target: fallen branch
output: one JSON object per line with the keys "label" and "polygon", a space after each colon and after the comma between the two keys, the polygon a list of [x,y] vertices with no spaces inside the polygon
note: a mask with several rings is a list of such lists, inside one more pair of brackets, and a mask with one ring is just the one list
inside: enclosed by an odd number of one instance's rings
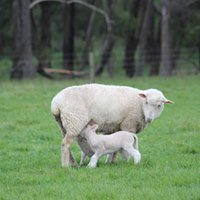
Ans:
{"label": "fallen branch", "polygon": [[44,68],[45,73],[50,74],[55,73],[68,75],[83,76],[89,74],[85,72],[75,71],[63,69],[56,69],[48,68]]}

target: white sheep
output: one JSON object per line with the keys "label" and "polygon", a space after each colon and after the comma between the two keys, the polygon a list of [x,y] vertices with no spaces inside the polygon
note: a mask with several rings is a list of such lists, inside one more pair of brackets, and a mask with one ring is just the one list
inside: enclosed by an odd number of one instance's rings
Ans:
{"label": "white sheep", "polygon": [[87,85],[74,86],[64,89],[57,94],[53,99],[51,103],[51,111],[60,126],[63,136],[61,147],[61,160],[62,166],[75,165],[76,163],[70,151],[70,146],[75,136],[79,140],[78,136],[86,126],[90,120],[94,120],[99,126],[98,130],[107,133],[112,133],[121,130],[129,131],[135,133],[139,133],[151,122],[160,115],[164,107],[164,103],[172,103],[172,101],[166,99],[161,91],[155,89],[141,90],[130,87],[122,86],[113,86],[98,84],[85,84]]}
{"label": "white sheep", "polygon": [[[97,131],[98,125],[96,124],[92,125],[88,124],[86,128],[84,129],[83,133],[89,145],[94,153],[92,156],[88,165],[89,168],[95,168],[100,157],[107,154],[111,154],[119,151],[124,157],[127,161],[131,156],[134,160],[135,164],[139,163],[141,159],[141,155],[139,151],[138,150],[138,140],[137,136],[133,133],[126,131],[119,131],[109,135],[96,134],[96,129]],[[82,152],[81,163],[83,163],[86,155]]]}

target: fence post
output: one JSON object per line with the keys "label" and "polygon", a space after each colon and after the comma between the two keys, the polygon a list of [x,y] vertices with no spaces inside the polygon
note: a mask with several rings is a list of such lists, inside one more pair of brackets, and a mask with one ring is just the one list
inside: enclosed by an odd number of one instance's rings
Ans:
{"label": "fence post", "polygon": [[90,82],[93,83],[95,82],[95,67],[94,60],[94,56],[93,52],[89,52],[89,63],[90,69],[89,74]]}

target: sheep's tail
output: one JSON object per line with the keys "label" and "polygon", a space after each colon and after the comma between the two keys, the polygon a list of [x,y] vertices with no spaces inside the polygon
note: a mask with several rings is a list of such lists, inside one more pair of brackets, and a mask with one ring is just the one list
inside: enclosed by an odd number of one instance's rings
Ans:
{"label": "sheep's tail", "polygon": [[134,140],[134,144],[133,144],[135,148],[135,149],[139,150],[138,140],[138,136],[137,138],[136,134],[133,134]]}
{"label": "sheep's tail", "polygon": [[63,134],[63,136],[66,134],[66,130],[63,125],[61,118],[61,113],[58,105],[55,101],[54,98],[51,103],[51,111],[55,118],[55,119],[57,122]]}
{"label": "sheep's tail", "polygon": [[60,116],[60,110],[58,105],[55,100],[54,98],[51,103],[51,110],[52,114],[56,117],[56,116]]}

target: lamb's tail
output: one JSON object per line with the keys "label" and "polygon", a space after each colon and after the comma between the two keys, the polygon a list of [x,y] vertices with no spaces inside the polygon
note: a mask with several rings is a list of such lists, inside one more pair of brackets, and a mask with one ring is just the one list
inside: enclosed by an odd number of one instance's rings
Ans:
{"label": "lamb's tail", "polygon": [[135,149],[139,150],[138,137],[137,138],[136,134],[133,134],[134,140],[134,144],[133,144],[135,148]]}

